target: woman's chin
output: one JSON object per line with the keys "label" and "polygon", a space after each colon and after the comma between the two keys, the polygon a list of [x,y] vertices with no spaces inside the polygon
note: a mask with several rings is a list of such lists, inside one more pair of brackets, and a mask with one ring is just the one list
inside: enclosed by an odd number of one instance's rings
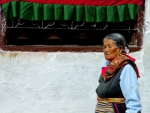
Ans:
{"label": "woman's chin", "polygon": [[108,57],[105,57],[106,60],[111,61],[112,59]]}

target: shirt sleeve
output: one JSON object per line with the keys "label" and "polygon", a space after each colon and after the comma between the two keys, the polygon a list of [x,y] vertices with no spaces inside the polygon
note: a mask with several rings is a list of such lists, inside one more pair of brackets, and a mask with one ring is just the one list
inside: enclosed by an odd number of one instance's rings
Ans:
{"label": "shirt sleeve", "polygon": [[126,113],[140,113],[140,112],[142,108],[140,101],[140,96],[138,86],[138,81],[137,76],[135,71],[131,65],[127,64],[122,71],[120,78],[120,86],[123,94],[126,100],[126,102],[125,103],[127,108]]}

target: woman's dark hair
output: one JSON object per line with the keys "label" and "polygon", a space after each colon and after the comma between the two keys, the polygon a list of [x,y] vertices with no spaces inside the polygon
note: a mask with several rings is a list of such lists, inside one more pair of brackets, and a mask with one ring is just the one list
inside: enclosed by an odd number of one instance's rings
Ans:
{"label": "woman's dark hair", "polygon": [[117,46],[117,47],[121,47],[122,45],[123,49],[123,53],[125,53],[126,41],[124,37],[122,37],[124,36],[118,33],[113,33],[111,34],[110,34],[106,36],[105,36],[103,40],[107,38],[107,39],[111,39],[111,40],[115,41],[115,42]]}

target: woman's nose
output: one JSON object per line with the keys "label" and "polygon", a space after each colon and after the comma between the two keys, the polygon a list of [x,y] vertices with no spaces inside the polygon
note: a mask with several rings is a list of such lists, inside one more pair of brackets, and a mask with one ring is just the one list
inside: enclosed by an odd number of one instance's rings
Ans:
{"label": "woman's nose", "polygon": [[108,48],[107,46],[104,50],[104,52],[108,52]]}

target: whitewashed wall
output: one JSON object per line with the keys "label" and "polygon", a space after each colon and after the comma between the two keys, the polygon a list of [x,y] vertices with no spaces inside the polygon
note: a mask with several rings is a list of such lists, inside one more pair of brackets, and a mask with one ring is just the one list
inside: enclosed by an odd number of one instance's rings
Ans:
{"label": "whitewashed wall", "polygon": [[[46,52],[16,52],[2,51],[1,49],[0,54],[0,113],[94,113],[96,102],[96,95],[95,90],[98,84],[98,79],[100,72],[100,68],[105,61],[102,53],[95,53],[91,52],[85,53],[80,53],[58,52],[54,53]],[[149,102],[150,94],[150,1],[146,1],[145,27],[144,31],[143,46],[141,51],[135,52],[130,54],[137,59],[136,62],[139,68],[141,74],[141,78],[139,80],[139,85],[141,97],[141,100],[143,107],[142,113],[150,113],[150,100]]]}
{"label": "whitewashed wall", "polygon": [[13,52],[4,52],[0,51],[0,64],[1,62],[0,69],[0,109],[1,113],[90,113],[94,112],[96,102],[96,98],[95,89],[98,84],[98,79],[100,71],[100,67],[103,61],[103,56],[99,53],[35,53]]}

